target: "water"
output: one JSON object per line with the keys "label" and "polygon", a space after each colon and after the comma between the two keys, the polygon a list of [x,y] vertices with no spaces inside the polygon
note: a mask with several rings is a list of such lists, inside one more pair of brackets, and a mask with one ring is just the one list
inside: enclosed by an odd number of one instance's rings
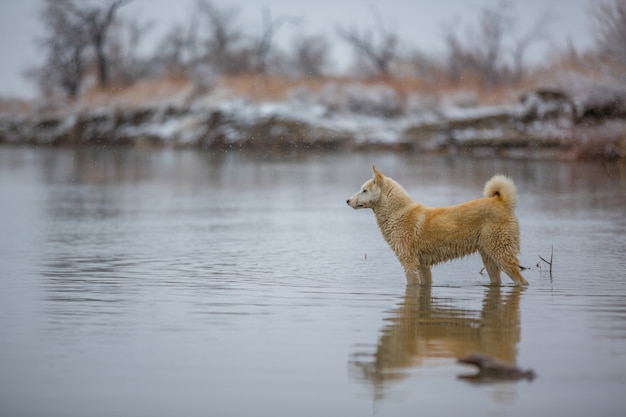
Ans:
{"label": "water", "polygon": [[[258,155],[206,153],[191,151],[0,148],[0,416],[290,416],[437,415],[526,416],[530,415],[621,416],[626,406],[626,170],[618,165],[477,159],[389,154]],[[401,267],[383,241],[370,211],[353,211],[344,203],[371,174],[371,163],[403,184],[415,199],[429,205],[449,205],[480,196],[484,182],[494,173],[504,172],[515,178],[520,195],[517,211],[521,224],[523,273],[531,285],[524,290],[510,286],[490,287],[477,255],[433,268],[433,288],[407,287]],[[535,381],[477,383],[458,377],[473,371],[456,363],[456,358],[478,350],[535,370]],[[553,262],[552,275],[538,256]]]}

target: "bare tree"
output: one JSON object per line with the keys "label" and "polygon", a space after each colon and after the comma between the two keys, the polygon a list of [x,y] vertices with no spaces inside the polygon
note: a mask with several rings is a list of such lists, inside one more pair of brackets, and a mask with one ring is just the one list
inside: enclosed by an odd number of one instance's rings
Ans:
{"label": "bare tree", "polygon": [[499,84],[501,75],[499,69],[502,65],[503,43],[506,32],[512,25],[512,20],[509,14],[509,4],[503,0],[494,8],[484,8],[481,13],[479,32],[476,45],[482,73],[483,75],[483,84],[487,86],[491,86]]}
{"label": "bare tree", "polygon": [[263,27],[261,36],[256,43],[256,64],[255,66],[258,73],[265,73],[267,69],[267,60],[272,44],[274,37],[282,26],[287,23],[296,24],[300,22],[299,18],[288,16],[281,16],[275,19],[272,18],[270,8],[263,8],[262,15]]}
{"label": "bare tree", "polygon": [[84,76],[83,51],[86,46],[85,43],[63,40],[59,40],[51,45],[48,55],[48,69],[42,74],[46,77],[49,76],[52,78],[47,81],[51,81],[56,78],[58,83],[63,88],[70,98],[74,98],[77,96]]}
{"label": "bare tree", "polygon": [[164,69],[165,73],[171,76],[178,77],[184,76],[188,71],[192,63],[192,59],[189,54],[188,38],[183,25],[176,24],[166,33],[158,44],[154,59],[159,66]]}
{"label": "bare tree", "polygon": [[207,59],[218,71],[226,73],[235,73],[240,72],[242,63],[240,54],[237,50],[238,44],[243,38],[243,33],[236,23],[239,12],[238,8],[219,8],[211,2],[207,0],[198,0],[198,13],[205,19],[206,27],[208,34],[205,42]]}
{"label": "bare tree", "polygon": [[202,62],[207,60],[206,51],[201,51],[200,25],[201,17],[199,12],[200,4],[197,4],[196,10],[193,10],[186,24],[175,24],[165,35],[157,46],[154,59],[157,65],[161,67],[168,75],[176,77],[188,76],[192,68]]}
{"label": "bare tree", "polygon": [[592,16],[594,21],[595,37],[596,44],[599,52],[602,56],[622,65],[626,65],[626,0],[606,0],[593,3],[592,10]]}
{"label": "bare tree", "polygon": [[355,28],[348,30],[337,28],[338,35],[352,46],[357,53],[362,54],[374,67],[379,75],[383,77],[390,77],[390,67],[392,62],[395,57],[398,38],[396,34],[387,30],[377,9],[373,9],[373,13],[377,24],[377,32],[380,39],[376,42],[374,33],[370,30],[365,30],[362,34]]}
{"label": "bare tree", "polygon": [[509,1],[503,0],[496,5],[481,10],[476,28],[470,27],[469,33],[466,37],[468,41],[462,41],[455,29],[455,25],[449,25],[444,28],[448,56],[447,61],[449,77],[454,81],[459,81],[462,75],[469,72],[476,76],[484,87],[492,87],[506,83],[516,83],[520,81],[524,71],[524,58],[527,50],[534,43],[547,37],[545,27],[549,20],[549,16],[545,14],[520,38],[516,40],[514,36],[515,23],[513,18],[512,5]]}
{"label": "bare tree", "polygon": [[85,73],[84,51],[88,43],[82,22],[66,12],[67,0],[45,0],[41,11],[41,15],[47,35],[40,41],[40,45],[46,52],[46,59],[42,66],[27,71],[26,76],[35,80],[45,92],[59,86],[70,98],[75,98],[79,91]]}
{"label": "bare tree", "polygon": [[551,18],[550,14],[545,13],[523,36],[516,41],[512,52],[513,56],[512,77],[512,82],[515,84],[519,83],[523,77],[525,72],[525,65],[524,60],[527,49],[534,43],[547,39],[548,35],[545,29]]}
{"label": "bare tree", "polygon": [[153,26],[153,22],[141,22],[135,19],[130,20],[121,20],[115,23],[107,47],[109,57],[110,75],[113,82],[120,82],[127,85],[132,84],[140,78],[147,75],[150,71],[147,59],[141,58],[138,51],[144,36],[148,33]]}
{"label": "bare tree", "polygon": [[295,39],[293,43],[293,63],[296,73],[309,77],[319,77],[323,75],[324,69],[327,63],[329,50],[330,47],[326,38],[322,36],[302,36]]}
{"label": "bare tree", "polygon": [[114,20],[116,13],[120,7],[131,2],[133,0],[120,0],[110,1],[107,6],[93,5],[85,5],[79,6],[70,0],[64,0],[67,4],[69,11],[79,18],[84,24],[87,35],[95,53],[99,85],[103,87],[108,85],[109,81],[109,75],[108,58],[105,49],[106,41],[109,29]]}
{"label": "bare tree", "polygon": [[108,61],[105,49],[108,30],[113,22],[117,9],[132,0],[119,0],[111,2],[105,7],[95,6],[91,3],[79,3],[74,0],[44,0],[41,10],[41,17],[47,32],[41,43],[46,52],[46,61],[42,67],[28,71],[26,75],[36,79],[40,86],[46,89],[52,86],[59,86],[71,97],[75,97],[78,93],[86,71],[87,65],[86,51],[89,44],[93,47],[96,60],[100,85],[106,85],[108,81]]}
{"label": "bare tree", "polygon": [[460,82],[465,72],[469,71],[477,73],[480,67],[479,59],[474,51],[465,45],[464,43],[459,37],[455,29],[454,30],[455,25],[452,24],[444,26],[444,34],[447,47],[447,70],[448,76],[452,82]]}

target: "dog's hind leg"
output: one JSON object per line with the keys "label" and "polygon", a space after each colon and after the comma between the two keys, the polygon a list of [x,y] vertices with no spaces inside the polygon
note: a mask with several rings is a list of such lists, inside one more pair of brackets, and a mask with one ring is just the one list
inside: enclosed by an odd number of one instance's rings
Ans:
{"label": "dog's hind leg", "polygon": [[489,276],[491,284],[500,284],[501,282],[500,273],[500,269],[497,263],[488,255],[482,251],[480,251],[481,258]]}
{"label": "dog's hind leg", "polygon": [[503,271],[513,280],[516,285],[528,285],[528,283],[522,275],[521,276],[520,270],[519,263],[516,257],[508,258],[507,262],[501,265]]}
{"label": "dog's hind leg", "polygon": [[498,265],[502,271],[510,277],[516,285],[528,285],[528,281],[526,281],[520,272],[519,262],[516,257],[514,253],[509,252],[505,252],[501,254],[498,260]]}

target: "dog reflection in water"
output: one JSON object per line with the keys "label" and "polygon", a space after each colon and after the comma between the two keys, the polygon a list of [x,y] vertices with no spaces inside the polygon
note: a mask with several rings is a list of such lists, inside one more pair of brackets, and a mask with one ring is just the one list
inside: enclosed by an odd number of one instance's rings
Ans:
{"label": "dog reflection in water", "polygon": [[351,355],[349,363],[352,377],[373,386],[375,399],[382,399],[390,386],[406,378],[409,374],[408,370],[445,358],[452,360],[466,356],[472,352],[482,352],[512,364],[516,363],[517,347],[520,341],[521,328],[520,317],[520,299],[525,287],[512,287],[504,288],[497,285],[486,286],[481,307],[472,309],[467,308],[465,302],[458,306],[448,298],[439,298],[433,294],[433,287],[421,285],[407,285],[404,296],[398,307],[386,319],[374,349],[363,348]]}

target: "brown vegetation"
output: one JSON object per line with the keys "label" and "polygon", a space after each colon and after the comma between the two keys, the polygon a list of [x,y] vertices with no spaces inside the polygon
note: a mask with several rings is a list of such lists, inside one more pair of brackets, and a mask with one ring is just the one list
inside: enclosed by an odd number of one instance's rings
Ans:
{"label": "brown vegetation", "polygon": [[[224,75],[217,78],[208,90],[199,92],[195,97],[220,90],[222,98],[239,97],[256,102],[281,101],[286,100],[297,90],[303,89],[312,92],[317,92],[330,84],[337,86],[348,85],[357,83],[365,87],[385,86],[394,90],[402,100],[414,93],[434,96],[438,99],[458,94],[471,92],[473,99],[471,106],[503,104],[515,99],[525,89],[521,88],[502,87],[485,92],[473,79],[462,83],[430,83],[418,78],[392,78],[374,77],[363,79],[348,77],[329,76],[309,78],[290,77],[278,74],[265,74],[252,73],[237,75]],[[198,87],[189,76],[166,76],[156,78],[144,79],[128,85],[117,85],[103,88],[96,84],[86,88],[81,96],[75,100],[53,103],[49,109],[57,109],[78,104],[82,108],[96,108],[104,106],[125,107],[137,107],[171,101],[186,95],[192,95]],[[0,106],[0,113],[9,106]]]}

